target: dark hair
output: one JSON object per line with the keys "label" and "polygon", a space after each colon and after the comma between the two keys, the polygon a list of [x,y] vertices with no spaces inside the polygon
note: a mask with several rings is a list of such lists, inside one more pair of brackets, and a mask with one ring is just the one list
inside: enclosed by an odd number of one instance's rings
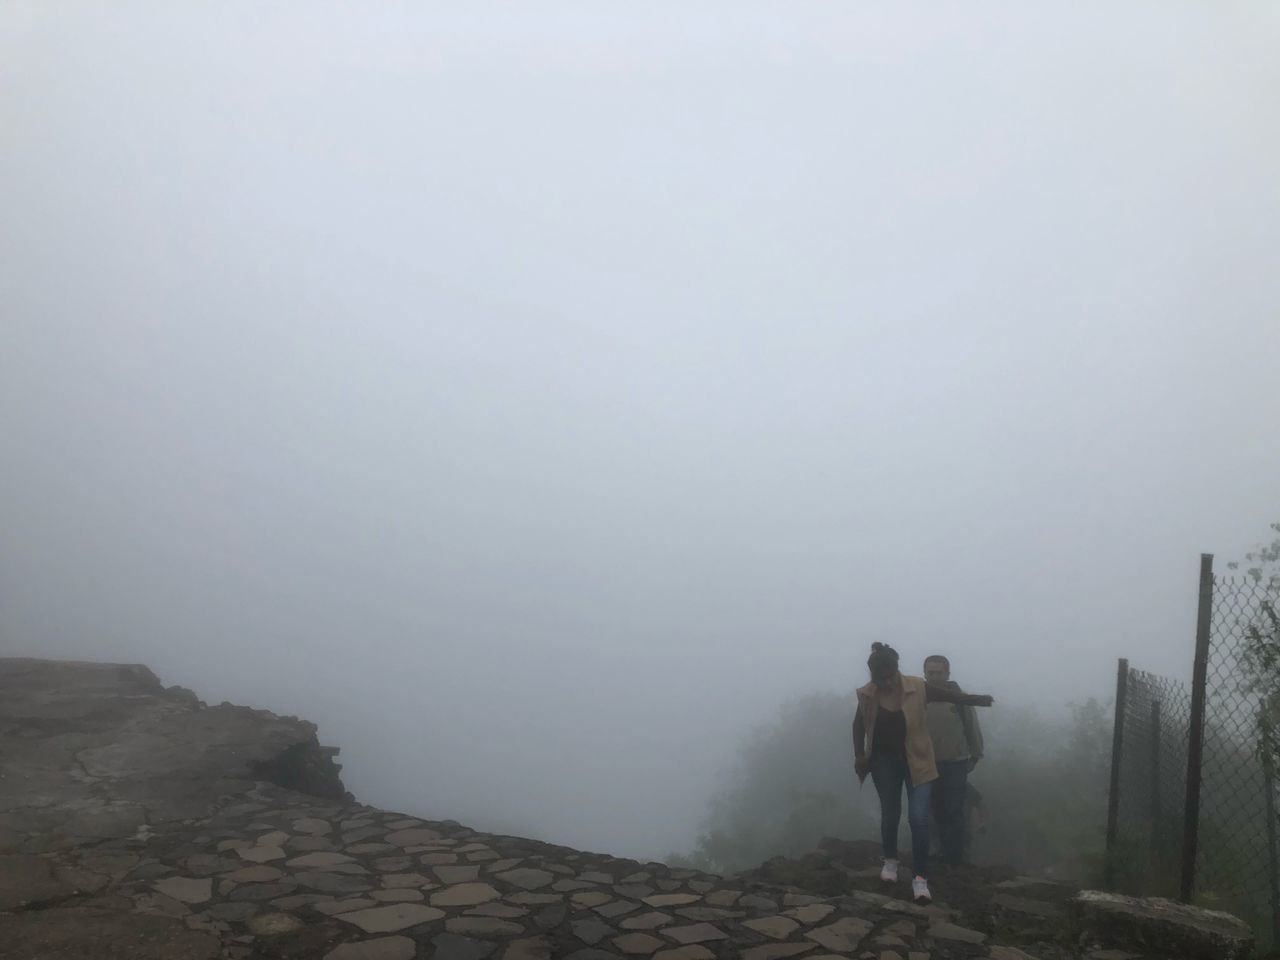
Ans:
{"label": "dark hair", "polygon": [[877,667],[890,668],[896,670],[899,662],[899,653],[889,645],[874,641],[872,645],[872,651],[868,660],[868,666],[874,674]]}
{"label": "dark hair", "polygon": [[937,654],[926,657],[924,662],[927,666],[928,662],[934,661],[941,662],[949,673],[951,668],[949,660],[946,656]]}

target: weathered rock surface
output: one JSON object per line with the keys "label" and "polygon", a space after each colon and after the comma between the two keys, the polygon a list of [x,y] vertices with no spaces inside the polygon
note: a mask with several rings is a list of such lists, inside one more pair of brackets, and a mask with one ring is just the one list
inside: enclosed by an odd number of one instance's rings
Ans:
{"label": "weathered rock surface", "polygon": [[1074,935],[1083,946],[1129,948],[1135,951],[1196,960],[1243,960],[1252,950],[1255,938],[1248,926],[1230,914],[1207,910],[1159,898],[1137,898],[1097,891],[1084,891],[1070,901],[1070,913]]}
{"label": "weathered rock surface", "polygon": [[[629,956],[665,960],[831,960],[1067,960],[1081,955],[1066,934],[1066,904],[1075,890],[1008,877],[939,876],[930,908],[907,903],[907,883],[885,889],[874,876],[872,850],[835,841],[802,861],[777,860],[733,879],[471,830],[453,821],[432,821],[353,803],[310,723],[231,705],[207,708],[188,692],[165,687],[143,667],[0,659],[0,906],[0,956],[57,960],[464,960],[618,960]],[[1077,916],[1086,940],[1113,947],[1136,942],[1131,931],[1089,899]]]}

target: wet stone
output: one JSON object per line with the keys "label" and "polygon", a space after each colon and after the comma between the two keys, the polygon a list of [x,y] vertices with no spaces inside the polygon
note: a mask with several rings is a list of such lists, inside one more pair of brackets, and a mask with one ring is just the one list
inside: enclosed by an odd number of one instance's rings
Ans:
{"label": "wet stone", "polygon": [[587,908],[596,907],[609,902],[612,898],[609,894],[599,891],[585,891],[570,895],[570,900],[573,905],[579,908]]}
{"label": "wet stone", "polygon": [[741,954],[741,960],[779,960],[799,955],[812,949],[812,944],[786,943],[775,943],[744,949]]}
{"label": "wet stone", "polygon": [[486,917],[463,916],[451,918],[446,921],[446,928],[449,932],[482,939],[499,938],[507,938],[521,935],[525,932],[523,926],[508,920]]}
{"label": "wet stone", "polygon": [[574,880],[561,880],[555,882],[552,886],[552,890],[559,892],[570,892],[584,890],[595,889],[595,885],[590,883]]}
{"label": "wet stone", "polygon": [[302,834],[313,835],[324,835],[332,832],[332,825],[327,821],[316,818],[303,818],[293,822],[292,827],[293,832]]}
{"label": "wet stone", "polygon": [[334,894],[359,893],[369,890],[372,886],[368,878],[326,871],[303,871],[294,875],[294,879],[304,887]]}
{"label": "wet stone", "polygon": [[495,873],[496,879],[528,891],[540,889],[549,885],[554,881],[554,875],[547,871],[526,867]]}
{"label": "wet stone", "polygon": [[355,925],[369,933],[390,933],[442,918],[444,911],[420,904],[402,903],[371,908],[339,914],[338,919]]}
{"label": "wet stone", "polygon": [[777,902],[768,898],[759,895],[749,894],[739,898],[737,902],[738,906],[774,913],[780,908]]}
{"label": "wet stone", "polygon": [[782,916],[770,916],[744,921],[742,926],[776,940],[785,940],[800,927],[796,920]]}
{"label": "wet stone", "polygon": [[497,948],[495,944],[469,938],[453,933],[443,933],[433,938],[432,945],[434,949],[430,956],[435,960],[483,960],[491,955]]}
{"label": "wet stone", "polygon": [[871,931],[873,925],[861,919],[853,917],[844,917],[829,925],[808,931],[803,936],[834,952],[848,952],[856,949],[861,940]]}
{"label": "wet stone", "polygon": [[702,897],[692,894],[664,893],[644,898],[644,903],[652,907],[678,906],[692,904],[700,901]]}
{"label": "wet stone", "polygon": [[451,884],[468,882],[478,880],[479,876],[479,866],[461,866],[441,865],[432,868],[434,873],[443,883]]}
{"label": "wet stone", "polygon": [[280,860],[286,858],[286,853],[281,847],[272,845],[259,845],[239,851],[239,855],[242,859],[257,863],[263,863],[275,860]]}
{"label": "wet stone", "polygon": [[377,902],[368,898],[350,898],[341,900],[334,900],[316,904],[312,907],[318,912],[332,916],[353,911],[377,906]]}
{"label": "wet stone", "polygon": [[409,828],[394,831],[386,835],[385,842],[400,847],[406,847],[439,839],[440,834],[433,830],[422,828]]}
{"label": "wet stone", "polygon": [[410,938],[402,936],[391,936],[343,944],[325,954],[323,960],[413,960],[416,954],[416,944]]}
{"label": "wet stone", "polygon": [[316,868],[355,863],[354,858],[346,854],[334,852],[312,852],[286,861],[286,866],[293,868]]}
{"label": "wet stone", "polygon": [[733,906],[741,895],[741,891],[731,890],[719,890],[706,894],[705,901],[708,905],[716,907],[726,907]]}
{"label": "wet stone", "polygon": [[602,916],[610,919],[614,919],[635,911],[640,908],[640,903],[620,899],[594,907],[595,911]]}
{"label": "wet stone", "polygon": [[268,913],[256,916],[250,919],[247,924],[249,931],[255,935],[269,937],[291,932],[302,928],[305,924],[297,918],[285,913]]}
{"label": "wet stone", "polygon": [[688,945],[680,947],[661,951],[655,954],[652,960],[714,960],[715,954],[707,948],[700,945]]}
{"label": "wet stone", "polygon": [[620,896],[627,897],[633,899],[641,899],[654,894],[654,888],[643,884],[618,884],[613,887],[614,892]]}
{"label": "wet stone", "polygon": [[972,944],[983,944],[987,939],[984,934],[953,924],[944,922],[931,925],[928,930],[928,935],[934,939],[954,941]]}
{"label": "wet stone", "polygon": [[730,910],[710,907],[683,907],[677,909],[676,913],[682,917],[696,921],[717,922],[725,920],[741,918],[746,915],[741,911]]}
{"label": "wet stone", "polygon": [[201,854],[189,857],[184,862],[185,869],[192,874],[198,876],[205,876],[233,870],[242,865],[238,859],[225,857],[209,854]]}
{"label": "wet stone", "polygon": [[616,930],[595,916],[572,921],[571,926],[572,932],[578,939],[587,944],[593,946],[609,936],[616,934]]}
{"label": "wet stone", "polygon": [[224,875],[224,879],[239,883],[248,883],[271,882],[281,879],[284,875],[283,871],[276,868],[264,865],[256,865],[240,868]]}
{"label": "wet stone", "polygon": [[421,855],[418,860],[421,864],[430,866],[446,864],[455,864],[458,859],[458,855],[453,853],[443,852],[429,852]]}
{"label": "wet stone", "polygon": [[194,878],[173,877],[155,882],[154,887],[159,893],[184,903],[195,904],[202,903],[212,898],[212,880],[208,878]]}
{"label": "wet stone", "polygon": [[497,902],[491,902],[468,909],[465,915],[476,916],[486,916],[510,919],[527,916],[529,911],[526,909]]}
{"label": "wet stone", "polygon": [[663,928],[662,934],[682,944],[700,943],[728,938],[727,933],[708,923],[701,923],[692,925]]}
{"label": "wet stone", "polygon": [[568,909],[566,904],[558,903],[545,906],[535,914],[534,921],[539,928],[546,930],[554,929],[562,924],[567,917]]}
{"label": "wet stone", "polygon": [[519,904],[540,905],[552,903],[559,903],[563,901],[563,895],[555,894],[524,892],[520,892],[504,898],[510,902]]}
{"label": "wet stone", "polygon": [[663,946],[664,942],[648,934],[633,932],[612,939],[612,945],[622,953],[630,955],[650,955]]}
{"label": "wet stone", "polygon": [[310,894],[296,894],[275,899],[270,902],[272,906],[280,910],[295,910],[304,906],[312,906],[316,904],[333,902],[334,898],[326,895]]}
{"label": "wet stone", "polygon": [[245,902],[237,903],[221,903],[211,905],[207,911],[210,915],[218,919],[231,922],[243,922],[256,913],[259,908],[257,904]]}
{"label": "wet stone", "polygon": [[415,864],[413,858],[405,856],[400,856],[396,857],[387,857],[374,860],[372,865],[380,872],[395,873],[407,871]]}
{"label": "wet stone", "polygon": [[419,873],[396,873],[382,875],[383,886],[397,888],[433,888],[437,885],[430,879]]}
{"label": "wet stone", "polygon": [[784,916],[791,917],[803,924],[810,925],[819,923],[828,917],[836,909],[833,905],[820,903],[794,908],[784,912]]}
{"label": "wet stone", "polygon": [[436,891],[431,896],[431,903],[435,906],[470,906],[500,898],[500,894],[490,884],[479,882],[473,883],[463,883]]}
{"label": "wet stone", "polygon": [[334,849],[334,843],[326,837],[306,836],[291,838],[285,845],[287,850],[294,853],[302,853],[320,851],[330,851]]}
{"label": "wet stone", "polygon": [[502,955],[501,960],[552,960],[554,947],[551,942],[543,938],[539,937],[512,941]]}
{"label": "wet stone", "polygon": [[674,917],[668,914],[656,911],[653,911],[627,918],[621,921],[620,925],[623,929],[634,930],[644,930],[657,928],[676,921]]}
{"label": "wet stone", "polygon": [[390,888],[372,891],[368,896],[380,902],[399,902],[422,901],[426,898],[421,890],[404,888]]}
{"label": "wet stone", "polygon": [[229,899],[236,901],[263,902],[291,894],[297,889],[297,883],[290,881],[283,881],[274,883],[252,884],[241,885],[229,894]]}
{"label": "wet stone", "polygon": [[385,843],[368,842],[364,843],[358,843],[346,848],[346,852],[352,854],[365,855],[389,852],[396,849],[393,845]]}

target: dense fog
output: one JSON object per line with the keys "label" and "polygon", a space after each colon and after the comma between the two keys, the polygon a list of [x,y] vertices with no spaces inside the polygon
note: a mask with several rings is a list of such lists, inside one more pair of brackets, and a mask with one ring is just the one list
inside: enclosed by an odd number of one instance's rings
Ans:
{"label": "dense fog", "polygon": [[1276,361],[1280,354],[1280,14],[1269,4],[640,4],[8,3],[0,19],[0,654],[139,662],[202,695],[308,717],[343,754],[347,787],[369,803],[644,859],[690,848],[743,739],[791,698],[860,686],[871,641],[890,641],[913,672],[927,653],[947,653],[962,684],[997,696],[996,708],[1066,716],[1067,703],[1108,697],[1118,655],[1176,677],[1190,673],[1199,553],[1237,558],[1280,520]]}

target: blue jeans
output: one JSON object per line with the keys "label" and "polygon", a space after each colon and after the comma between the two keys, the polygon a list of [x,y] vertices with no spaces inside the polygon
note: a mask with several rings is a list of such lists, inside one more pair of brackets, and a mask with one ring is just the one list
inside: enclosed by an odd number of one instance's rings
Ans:
{"label": "blue jeans", "polygon": [[967,791],[967,780],[969,769],[969,760],[957,761],[941,761],[937,763],[939,774],[938,786],[939,800],[938,822],[943,860],[950,864],[961,864],[964,860],[965,820],[964,815],[964,804]]}
{"label": "blue jeans", "polygon": [[906,755],[879,755],[872,758],[870,771],[880,802],[883,853],[886,859],[898,859],[898,835],[901,817],[903,787],[907,788],[908,818],[912,840],[912,857],[914,874],[928,878],[929,842],[929,819],[933,782],[912,785]]}

